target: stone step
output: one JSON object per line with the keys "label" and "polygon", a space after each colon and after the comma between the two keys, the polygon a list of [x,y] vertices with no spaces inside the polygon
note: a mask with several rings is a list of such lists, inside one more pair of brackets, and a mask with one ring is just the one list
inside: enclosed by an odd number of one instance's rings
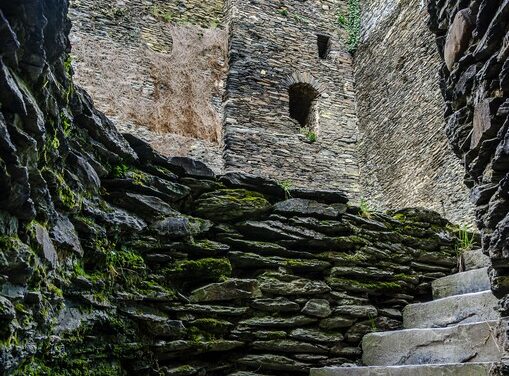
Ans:
{"label": "stone step", "polygon": [[381,366],[404,365],[458,363],[477,362],[495,362],[500,361],[503,351],[502,341],[505,337],[502,323],[495,321],[487,321],[478,323],[463,324],[446,328],[420,329],[408,329],[390,332],[371,333],[364,336],[362,343],[363,353],[363,364],[370,366]]}
{"label": "stone step", "polygon": [[487,270],[487,268],[482,268],[454,274],[446,277],[437,279],[432,282],[432,291],[434,299],[444,298],[444,297],[469,293],[485,291],[491,288]]}
{"label": "stone step", "polygon": [[425,303],[412,304],[405,307],[403,311],[403,327],[408,329],[413,328],[427,328],[448,327],[453,325],[485,321],[498,320],[500,316],[498,311],[496,310],[498,301],[491,291],[485,291],[481,292],[452,296]]}
{"label": "stone step", "polygon": [[310,376],[471,376],[498,375],[497,371],[501,366],[496,363],[457,363],[453,364],[423,365],[397,366],[385,366],[363,367],[329,367],[317,369],[311,369]]}
{"label": "stone step", "polygon": [[476,250],[468,251],[463,252],[462,257],[464,266],[466,271],[471,270],[478,269],[490,266],[491,262],[489,257],[483,253],[481,249]]}

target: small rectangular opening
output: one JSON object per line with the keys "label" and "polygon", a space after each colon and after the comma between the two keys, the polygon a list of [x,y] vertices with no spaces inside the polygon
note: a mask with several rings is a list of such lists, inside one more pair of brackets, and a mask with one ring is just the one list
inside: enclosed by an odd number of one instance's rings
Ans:
{"label": "small rectangular opening", "polygon": [[331,44],[329,36],[321,34],[318,34],[317,37],[318,54],[321,59],[325,59],[328,57],[330,49],[330,44]]}

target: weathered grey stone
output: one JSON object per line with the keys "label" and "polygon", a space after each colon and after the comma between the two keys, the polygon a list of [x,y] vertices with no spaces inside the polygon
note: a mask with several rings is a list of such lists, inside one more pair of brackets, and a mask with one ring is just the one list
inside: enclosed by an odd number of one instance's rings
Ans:
{"label": "weathered grey stone", "polygon": [[485,255],[479,248],[478,250],[468,251],[463,252],[461,256],[463,260],[463,264],[466,271],[470,270],[488,267],[491,263],[489,256]]}
{"label": "weathered grey stone", "polygon": [[502,346],[505,336],[505,328],[495,321],[459,325],[447,328],[429,329],[409,329],[391,332],[368,333],[363,339],[362,343],[364,364],[371,366],[384,365],[402,365],[473,362],[493,362],[500,361],[503,351]]}
{"label": "weathered grey stone", "polygon": [[324,282],[317,280],[311,280],[302,278],[298,278],[288,281],[283,281],[280,279],[276,278],[276,274],[262,276],[260,283],[260,287],[263,292],[287,296],[304,295],[302,296],[322,294],[331,291],[331,288]]}
{"label": "weathered grey stone", "polygon": [[190,158],[182,157],[173,157],[169,160],[169,164],[174,167],[175,167],[176,171],[180,173],[184,172],[186,176],[201,178],[214,178],[215,176],[214,172],[206,165],[202,162]]}
{"label": "weathered grey stone", "polygon": [[348,276],[353,277],[359,277],[368,280],[373,280],[384,279],[392,277],[394,273],[390,271],[380,269],[380,268],[365,266],[367,267],[347,266],[338,266],[332,268],[331,272],[331,276],[336,277]]}
{"label": "weathered grey stone", "polygon": [[488,290],[490,289],[490,282],[488,277],[487,268],[483,268],[459,273],[438,279],[432,282],[433,297],[436,299],[454,295],[458,295],[463,294]]}
{"label": "weathered grey stone", "polygon": [[290,332],[290,337],[295,339],[309,342],[313,342],[326,345],[330,345],[335,344],[341,342],[344,338],[342,334],[337,332],[335,333],[326,332],[316,329],[310,329],[298,328],[300,329],[295,329]]}
{"label": "weathered grey stone", "polygon": [[232,221],[249,218],[255,218],[269,211],[271,207],[270,203],[266,199],[261,193],[240,189],[222,189],[216,191],[205,193],[199,199],[195,201],[195,212],[200,216],[209,219],[220,221]]}
{"label": "weathered grey stone", "polygon": [[405,328],[424,328],[445,327],[460,324],[475,322],[495,320],[499,319],[500,315],[496,309],[498,304],[498,299],[493,295],[491,291],[482,292],[451,296],[425,303],[412,304],[405,307],[403,313],[403,324]]}
{"label": "weathered grey stone", "polygon": [[317,317],[323,318],[327,317],[331,314],[332,310],[331,311],[330,305],[328,301],[324,299],[310,299],[305,305],[301,312],[307,315]]}
{"label": "weathered grey stone", "polygon": [[316,353],[321,354],[328,353],[328,348],[323,346],[309,343],[291,340],[273,340],[269,341],[254,341],[252,344],[253,348],[258,350],[270,352],[297,353]]}
{"label": "weathered grey stone", "polygon": [[340,317],[332,317],[321,320],[319,325],[321,329],[330,330],[342,328],[347,328],[351,326],[354,322],[354,320],[348,318]]}
{"label": "weathered grey stone", "polygon": [[255,299],[251,304],[252,307],[259,310],[270,312],[295,312],[300,310],[300,305],[283,297],[278,297],[271,299]]}
{"label": "weathered grey stone", "polygon": [[35,232],[37,241],[41,247],[43,251],[44,256],[49,263],[54,269],[58,264],[58,257],[57,252],[49,235],[48,231],[44,227],[39,224],[35,224]]}
{"label": "weathered grey stone", "polygon": [[279,202],[274,206],[275,213],[286,215],[308,216],[320,218],[328,218],[333,219],[337,218],[346,211],[346,205],[338,204],[333,204],[329,205],[317,202],[318,201],[295,198],[291,198],[285,201]]}
{"label": "weathered grey stone", "polygon": [[463,364],[456,364],[418,365],[397,366],[383,367],[377,366],[369,367],[330,367],[311,369],[310,376],[402,376],[464,376],[497,375],[502,366],[495,363],[465,363]]}
{"label": "weathered grey stone", "polygon": [[344,305],[337,307],[333,309],[334,314],[341,315],[346,315],[359,318],[371,317],[375,317],[379,314],[375,306],[369,305],[361,306],[363,305]]}
{"label": "weathered grey stone", "polygon": [[257,280],[247,279],[230,279],[221,283],[214,283],[197,289],[192,292],[189,299],[192,303],[216,301],[225,301],[237,299],[255,298],[261,296],[258,286]]}
{"label": "weathered grey stone", "polygon": [[248,311],[249,307],[233,307],[216,305],[196,304],[191,304],[179,305],[173,304],[166,307],[166,310],[171,313],[188,313],[205,314],[209,314],[221,316],[229,316],[236,317],[244,315]]}
{"label": "weathered grey stone", "polygon": [[309,365],[305,363],[297,361],[287,357],[279,355],[263,354],[258,355],[254,354],[245,356],[237,360],[237,364],[248,366],[258,370],[264,370],[287,371],[306,374],[309,372]]}
{"label": "weathered grey stone", "polygon": [[287,328],[298,327],[306,325],[313,323],[317,321],[317,319],[304,316],[294,316],[286,318],[278,317],[265,316],[263,317],[256,317],[238,322],[240,326],[241,325],[256,327],[264,327],[283,328]]}

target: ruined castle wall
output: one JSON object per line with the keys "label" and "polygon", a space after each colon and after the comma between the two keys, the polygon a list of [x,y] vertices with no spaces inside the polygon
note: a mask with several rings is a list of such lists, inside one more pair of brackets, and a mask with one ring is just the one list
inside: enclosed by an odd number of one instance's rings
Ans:
{"label": "ruined castle wall", "polygon": [[380,208],[407,206],[420,206],[437,210],[455,222],[472,223],[472,209],[468,199],[467,190],[462,181],[464,171],[459,160],[449,147],[445,133],[445,125],[442,113],[443,101],[440,94],[438,74],[440,61],[431,32],[427,29],[428,13],[420,0],[362,1],[362,23],[361,44],[355,56],[355,74],[360,135],[359,147],[363,193],[371,205]]}
{"label": "ruined castle wall", "polygon": [[[356,151],[357,123],[353,85],[353,73],[352,60],[344,45],[345,31],[340,29],[337,23],[337,13],[346,13],[346,1],[308,1],[304,2],[288,1],[283,2],[238,0],[229,5],[230,31],[229,70],[226,91],[224,137],[225,149],[224,154],[227,171],[241,170],[291,182],[293,186],[334,187],[345,189],[354,197],[358,195],[358,168]],[[315,109],[312,130],[317,136],[315,143],[307,130],[290,117],[288,90],[292,83],[307,83],[320,92]],[[318,51],[317,34],[330,36],[330,50],[326,59],[320,59]]]}
{"label": "ruined castle wall", "polygon": [[[209,163],[217,172],[222,170],[222,161],[220,144],[222,77],[209,78],[218,74],[225,76],[226,68],[224,60],[227,36],[226,31],[218,28],[223,20],[223,0],[191,1],[184,2],[174,1],[148,0],[105,1],[97,0],[71,0],[70,5],[70,17],[73,24],[71,36],[73,64],[76,75],[76,82],[91,94],[98,108],[110,116],[121,131],[136,134],[167,155],[187,155]],[[199,103],[194,92],[188,93],[183,89],[190,79],[199,75],[201,82],[214,82],[205,86],[206,98]],[[217,45],[224,45],[223,51],[217,51]],[[175,88],[167,86],[175,81]],[[179,117],[179,112],[186,116]]]}

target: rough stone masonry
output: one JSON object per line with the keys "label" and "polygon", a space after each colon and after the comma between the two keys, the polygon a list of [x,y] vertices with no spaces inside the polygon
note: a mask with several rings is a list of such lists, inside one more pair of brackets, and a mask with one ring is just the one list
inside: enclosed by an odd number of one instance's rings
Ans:
{"label": "rough stone masonry", "polygon": [[430,282],[454,271],[456,240],[442,216],[426,210],[408,209],[386,214],[371,213],[350,205],[343,191],[290,188],[271,180],[236,172],[217,177],[206,165],[186,158],[166,158],[132,135],[122,136],[103,114],[95,109],[89,96],[73,84],[69,55],[67,2],[63,0],[39,0],[0,4],[0,193],[0,373],[8,375],[110,376],[115,375],[304,375],[310,367],[360,361],[359,340],[368,331],[397,328],[401,323],[401,308],[410,302],[430,299]]}

